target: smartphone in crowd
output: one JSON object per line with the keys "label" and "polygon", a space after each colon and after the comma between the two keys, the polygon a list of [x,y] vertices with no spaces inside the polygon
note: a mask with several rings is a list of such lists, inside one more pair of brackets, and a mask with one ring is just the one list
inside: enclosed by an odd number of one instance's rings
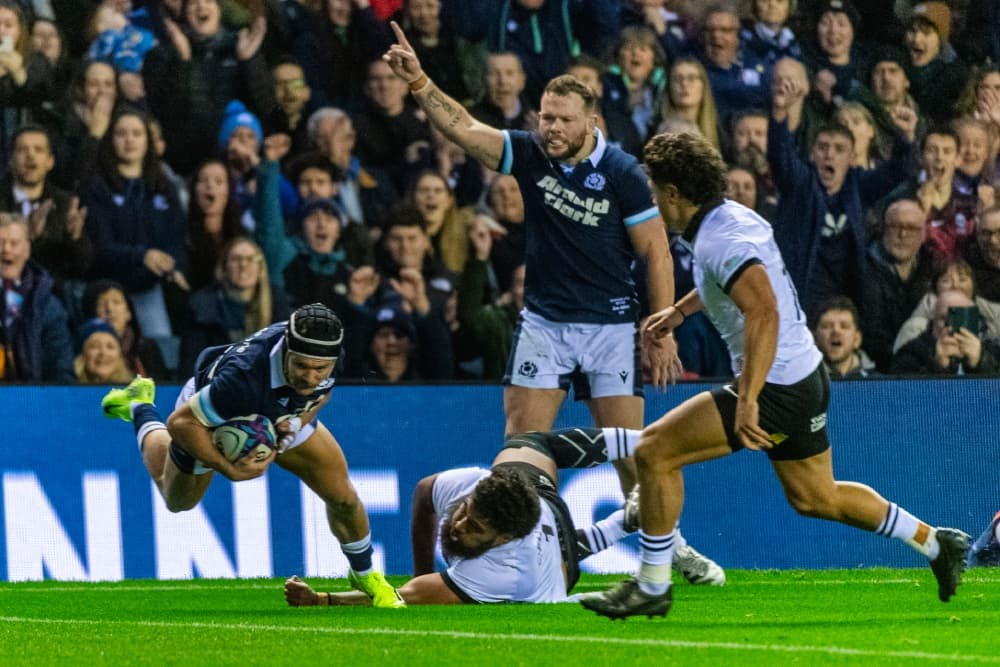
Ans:
{"label": "smartphone in crowd", "polygon": [[965,307],[949,307],[946,321],[947,325],[953,332],[957,332],[963,328],[974,334],[978,335],[981,330],[981,317],[978,309],[974,306],[967,306]]}

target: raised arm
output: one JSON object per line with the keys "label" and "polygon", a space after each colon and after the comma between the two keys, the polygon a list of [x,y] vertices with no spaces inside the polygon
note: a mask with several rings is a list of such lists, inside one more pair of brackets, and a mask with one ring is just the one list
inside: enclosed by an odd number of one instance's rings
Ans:
{"label": "raised arm", "polygon": [[406,81],[415,99],[427,115],[430,122],[451,140],[490,169],[498,170],[503,155],[504,139],[501,131],[475,120],[462,105],[441,91],[423,71],[417,56],[397,22],[391,22],[397,41],[382,57],[397,76]]}

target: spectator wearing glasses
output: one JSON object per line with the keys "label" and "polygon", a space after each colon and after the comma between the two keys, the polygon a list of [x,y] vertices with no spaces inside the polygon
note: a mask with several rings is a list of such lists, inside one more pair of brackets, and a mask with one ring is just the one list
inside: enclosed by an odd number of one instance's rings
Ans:
{"label": "spectator wearing glasses", "polygon": [[702,43],[697,55],[705,66],[718,112],[718,120],[724,127],[728,126],[734,113],[751,108],[764,108],[768,107],[767,73],[765,63],[757,61],[742,49],[739,35],[740,25],[739,15],[734,6],[727,3],[717,3],[706,11],[702,32]]}
{"label": "spectator wearing glasses", "polygon": [[894,202],[886,211],[882,236],[870,244],[866,253],[865,282],[863,286],[861,326],[865,341],[864,347],[880,371],[886,372],[891,362],[893,343],[897,333],[929,287],[931,267],[930,257],[923,245],[926,236],[923,212],[917,200],[904,199]]}
{"label": "spectator wearing glasses", "polygon": [[1000,206],[995,205],[982,212],[976,234],[976,242],[967,247],[967,255],[981,295],[985,298],[1000,303]]}

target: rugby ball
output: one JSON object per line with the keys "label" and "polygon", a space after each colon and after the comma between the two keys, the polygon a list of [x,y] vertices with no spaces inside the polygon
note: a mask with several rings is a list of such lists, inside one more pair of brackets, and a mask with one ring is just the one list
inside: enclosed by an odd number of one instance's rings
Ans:
{"label": "rugby ball", "polygon": [[213,441],[218,450],[231,462],[235,461],[246,456],[252,456],[259,460],[265,459],[276,445],[276,434],[273,424],[266,416],[257,414],[234,418],[215,428],[212,433]]}

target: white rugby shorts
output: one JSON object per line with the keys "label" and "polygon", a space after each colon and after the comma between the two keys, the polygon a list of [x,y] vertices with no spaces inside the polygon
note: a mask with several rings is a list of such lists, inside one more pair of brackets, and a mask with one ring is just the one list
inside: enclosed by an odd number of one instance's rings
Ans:
{"label": "white rugby shorts", "polygon": [[520,314],[504,379],[504,384],[531,388],[568,390],[572,384],[577,401],[610,396],[643,396],[643,386],[637,324],[631,322],[610,324],[572,323],[553,322],[525,309]]}

